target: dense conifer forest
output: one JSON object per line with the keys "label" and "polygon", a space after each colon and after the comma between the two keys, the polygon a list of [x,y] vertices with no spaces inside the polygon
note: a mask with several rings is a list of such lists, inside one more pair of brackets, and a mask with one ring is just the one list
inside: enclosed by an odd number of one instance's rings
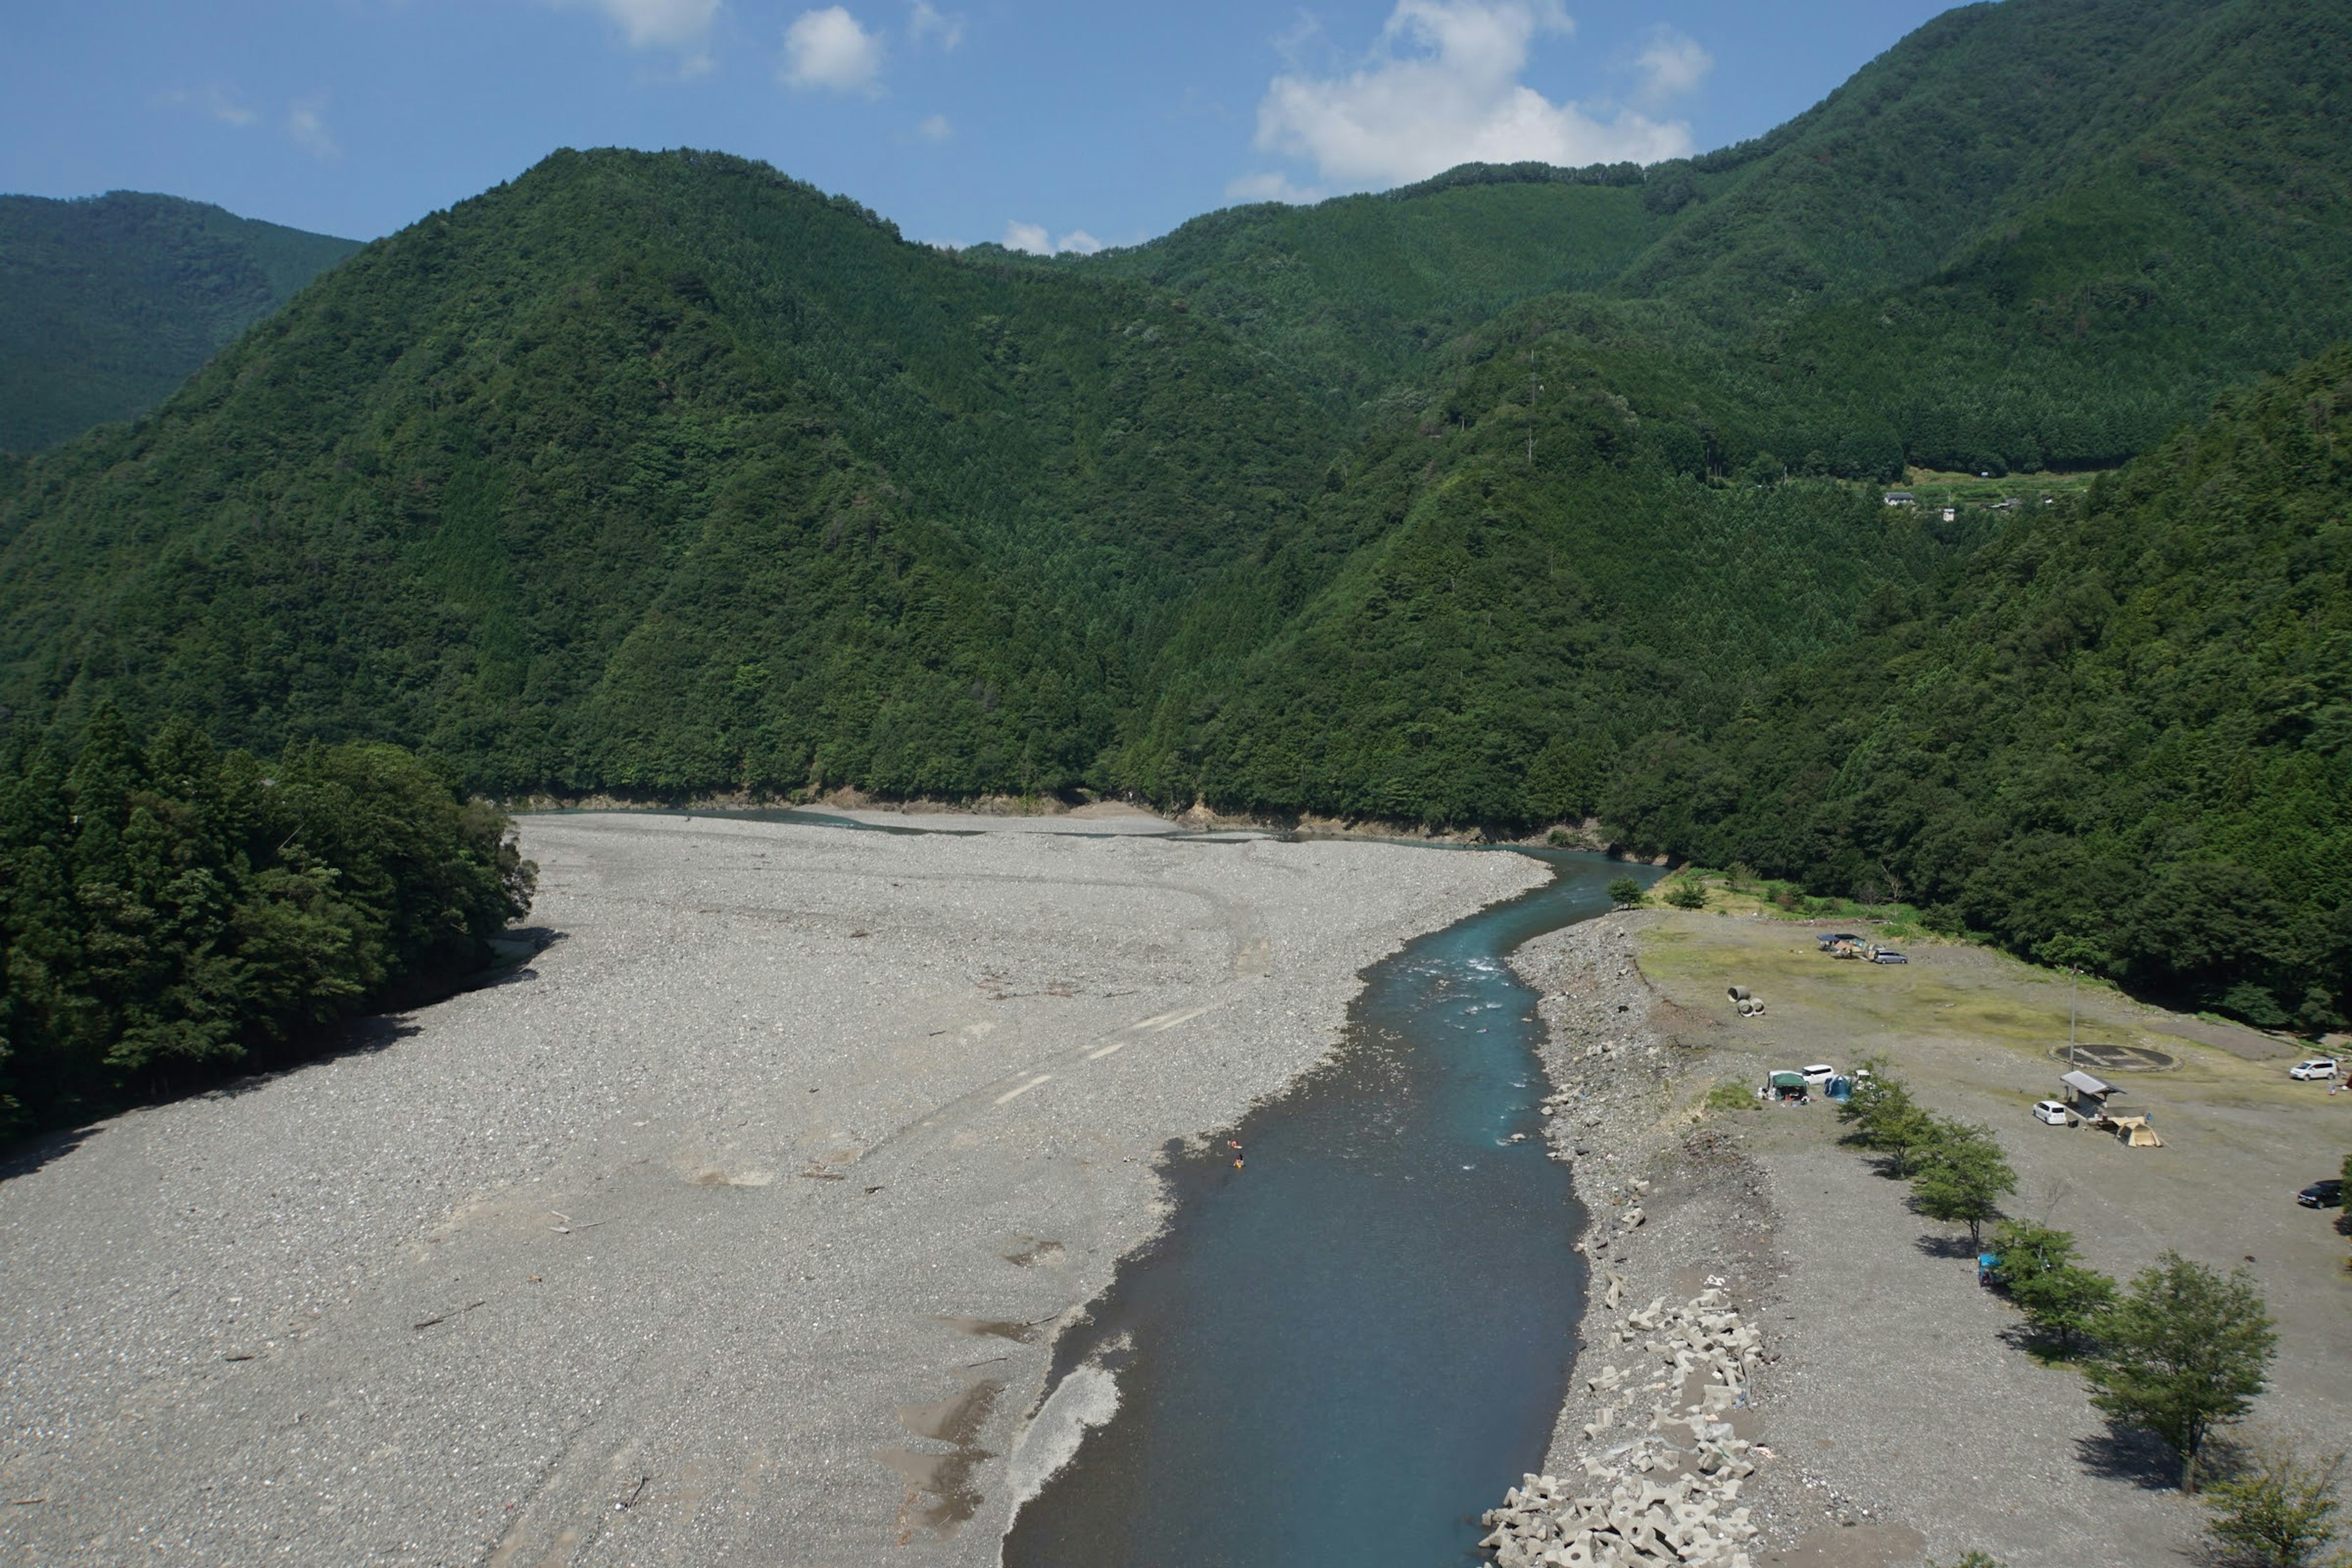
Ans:
{"label": "dense conifer forest", "polygon": [[14,735],[0,764],[0,1132],[74,1119],[141,1097],[213,1082],[223,1070],[316,1044],[315,1028],[485,965],[488,939],[528,909],[534,870],[520,858],[499,811],[462,798],[448,777],[398,749],[376,743],[298,744],[272,763],[216,746],[184,721],[169,721],[142,744],[111,704],[102,704],[79,735]]}
{"label": "dense conifer forest", "polygon": [[[1472,167],[1384,195],[1210,214],[1142,247],[1053,259],[915,246],[858,205],[719,153],[561,152],[515,180],[354,254],[219,354],[161,406],[0,471],[0,696],[9,736],[62,736],[101,722],[289,758],[348,745],[412,747],[461,789],[497,797],[1121,793],[1165,805],[1529,831],[1590,818],[1640,848],[1748,863],[1832,891],[1892,874],[1939,919],[2032,952],[2060,934],[2090,939],[2131,984],[2263,1021],[2325,1026],[2352,1007],[2352,892],[2333,871],[2342,793],[2343,425],[2352,314],[2352,11],[2320,0],[2005,0],[1942,16],[1796,121],[1753,142],[1652,168]],[[1914,466],[2004,477],[2014,511],[1885,505]]]}
{"label": "dense conifer forest", "polygon": [[163,195],[117,192],[71,201],[0,195],[0,454],[26,453],[60,442],[102,422],[131,417],[160,403],[211,355],[288,300],[312,277],[358,250],[358,243],[238,217],[213,205]]}

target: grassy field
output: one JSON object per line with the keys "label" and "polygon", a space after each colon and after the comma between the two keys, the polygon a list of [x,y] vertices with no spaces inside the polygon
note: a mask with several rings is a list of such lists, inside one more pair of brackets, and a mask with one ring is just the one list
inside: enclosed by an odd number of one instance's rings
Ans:
{"label": "grassy field", "polygon": [[[1642,936],[1641,966],[1673,1007],[1684,1045],[1708,1047],[1723,1058],[1706,1083],[1826,1061],[1844,1068],[1870,1056],[1886,1057],[1932,1110],[1991,1125],[2021,1168],[2021,1208],[2081,1209],[2082,1229],[2142,1240],[2111,1264],[2124,1274],[2165,1245],[2196,1254],[2250,1249],[2294,1265],[2294,1290],[2326,1294],[2339,1315],[2352,1308],[2352,1279],[2328,1217],[2294,1205],[2294,1190],[2336,1171],[2352,1143],[2352,1097],[2286,1077],[2302,1043],[2142,1005],[2100,984],[2083,984],[2074,1034],[2080,1046],[2137,1047],[2171,1058],[2160,1070],[2096,1070],[2121,1086],[2115,1109],[2151,1116],[2167,1146],[2134,1151],[2102,1134],[2042,1126],[2028,1114],[2034,1100],[2058,1096],[2069,1035],[2068,979],[1987,949],[1910,933],[1902,938],[1912,963],[1896,967],[1834,960],[1817,952],[1817,929],[1720,913],[1662,911]],[[1725,999],[1729,984],[1744,985],[1768,1004],[1763,1017],[1741,1019]],[[1852,930],[1893,937],[1898,927],[1853,921]],[[1828,1112],[1808,1116],[1827,1135]]]}
{"label": "grassy field", "polygon": [[2032,505],[2043,500],[2085,493],[2101,470],[2018,473],[1994,478],[1965,472],[1913,468],[1906,470],[1905,482],[1900,488],[1913,492],[1921,506],[1979,509],[2012,500],[2021,505]]}

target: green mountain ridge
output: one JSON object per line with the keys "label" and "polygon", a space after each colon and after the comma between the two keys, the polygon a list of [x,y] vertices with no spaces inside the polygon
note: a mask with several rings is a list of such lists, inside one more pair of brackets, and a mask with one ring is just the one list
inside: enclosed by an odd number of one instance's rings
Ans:
{"label": "green mountain ridge", "polygon": [[[0,697],[7,737],[79,726],[109,699],[142,731],[178,715],[254,753],[357,738],[424,747],[479,790],[637,795],[1120,792],[1164,804],[1521,828],[1600,814],[1645,846],[1744,858],[1826,885],[1895,867],[1949,918],[2028,948],[2088,915],[1996,917],[1981,871],[2047,826],[1959,778],[1935,799],[1974,837],[1948,865],[1889,826],[1832,826],[1872,772],[1867,701],[1811,702],[1824,672],[1880,658],[1891,627],[1952,651],[2010,634],[1977,574],[2081,522],[2068,505],[1954,519],[1881,504],[1905,467],[2106,468],[2155,447],[2081,515],[2107,518],[2221,394],[2352,340],[2351,12],[2309,0],[2005,0],[1938,17],[1798,120],[1754,143],[1653,169],[1465,168],[1398,193],[1214,213],[1135,249],[1055,259],[914,246],[858,205],[722,153],[571,153],[359,252],[220,353],[152,413],[28,458],[0,498]],[[2121,805],[2067,828],[2125,903],[2151,897],[2140,878],[2227,864],[2263,877],[2263,952],[2332,927],[2338,889],[2286,875],[2284,847],[2180,773],[2155,771],[2142,795],[2179,834],[2127,848]],[[2352,992],[2336,946],[2269,963],[2233,1008],[2320,1016]],[[2219,970],[2150,959],[2149,939],[2109,922],[2117,971],[2206,997]],[[1977,701],[2047,742],[2044,700],[2021,666],[1980,674]],[[2328,508],[2326,479],[2276,468],[2242,486],[2248,506]],[[2190,702],[2180,745],[2228,745],[2229,713]],[[2116,562],[2070,544],[2060,580],[2120,582]],[[2231,514],[2187,508],[2165,526],[2219,540]]]}
{"label": "green mountain ridge", "polygon": [[[1934,19],[1806,113],[1757,142],[1651,169],[1468,168],[1413,188],[1297,209],[1261,205],[1210,216],[1142,247],[1048,265],[1126,271],[1192,290],[1238,331],[1289,356],[1331,320],[1373,321],[1410,299],[1443,321],[1565,289],[1582,290],[1598,349],[1618,341],[1646,360],[1696,360],[1675,369],[1744,461],[1760,448],[1796,463],[1818,448],[1828,468],[1889,476],[1899,460],[1942,468],[2108,467],[2148,447],[2228,387],[2352,336],[2345,245],[2352,234],[2352,154],[2338,126],[2352,84],[2352,25],[2324,0],[2009,1],[1964,6]],[[1579,242],[1524,258],[1498,245],[1459,265],[1480,231],[1419,212],[1475,194],[1530,234],[1573,225]],[[1439,287],[1437,257],[1468,286]]]}
{"label": "green mountain ridge", "polygon": [[101,423],[132,417],[163,400],[211,355],[290,298],[313,277],[361,248],[358,243],[236,216],[215,205],[142,193],[117,192],[79,201],[0,195],[0,453],[26,453],[57,444]]}

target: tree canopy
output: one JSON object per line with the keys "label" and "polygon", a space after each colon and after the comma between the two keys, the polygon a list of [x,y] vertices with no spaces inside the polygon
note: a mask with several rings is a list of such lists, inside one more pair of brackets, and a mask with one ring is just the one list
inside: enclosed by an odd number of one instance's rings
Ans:
{"label": "tree canopy", "polygon": [[272,763],[217,747],[186,721],[169,722],[143,744],[114,707],[102,704],[79,736],[18,739],[0,763],[0,1135],[104,1111],[140,1096],[200,1085],[260,1054],[314,1045],[318,1027],[485,963],[487,939],[528,909],[534,869],[519,857],[502,814],[457,795],[447,775],[384,743],[298,744]]}

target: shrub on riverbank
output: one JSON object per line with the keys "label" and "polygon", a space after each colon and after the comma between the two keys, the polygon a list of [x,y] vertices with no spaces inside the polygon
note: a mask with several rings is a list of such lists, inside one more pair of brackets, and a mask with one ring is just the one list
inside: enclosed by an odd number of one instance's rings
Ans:
{"label": "shrub on riverbank", "polygon": [[460,797],[446,775],[402,749],[383,744],[295,745],[272,765],[242,752],[219,750],[185,722],[167,722],[142,746],[116,710],[101,706],[79,737],[18,736],[0,757],[0,1137],[58,1124],[213,1080],[258,1052],[284,1054],[319,1027],[484,964],[487,939],[528,909],[535,869],[520,858],[502,813]]}
{"label": "shrub on riverbank", "polygon": [[1746,1084],[1738,1081],[1725,1081],[1717,1084],[1709,1091],[1704,1101],[1704,1107],[1708,1112],[1757,1110],[1761,1103],[1753,1089]]}
{"label": "shrub on riverbank", "polygon": [[2071,1233],[2030,1221],[2004,1220],[1994,1230],[1990,1249],[2000,1258],[1999,1278],[2050,1352],[2060,1358],[2071,1355],[2114,1304],[2117,1289],[2113,1279],[2080,1264],[2075,1239]]}
{"label": "shrub on riverbank", "polygon": [[2098,1321],[2101,1353],[2086,1368],[2095,1406],[2119,1424],[2144,1428],[2157,1435],[2181,1459],[2181,1490],[2197,1490],[2199,1461],[2212,1433],[2242,1420],[2265,1385],[2278,1335],[2251,1274],[2240,1268],[2228,1275],[2168,1250],[2133,1280],[2129,1292]]}
{"label": "shrub on riverbank", "polygon": [[[2313,1460],[2288,1447],[2273,1447],[2257,1449],[2239,1472],[2211,1487],[2206,1500],[2210,1517],[2207,1528],[2219,1562],[2242,1568],[2312,1568],[2336,1536],[2346,1457],[2342,1452]],[[2336,1554],[2325,1560],[2332,1566],[2352,1563],[2352,1554]]]}

